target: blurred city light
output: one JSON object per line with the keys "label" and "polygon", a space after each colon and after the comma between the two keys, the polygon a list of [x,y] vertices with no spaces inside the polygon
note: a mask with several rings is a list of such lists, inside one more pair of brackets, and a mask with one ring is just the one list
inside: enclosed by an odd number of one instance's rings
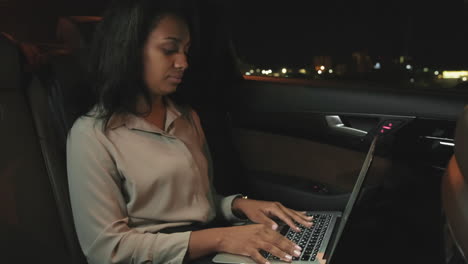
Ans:
{"label": "blurred city light", "polygon": [[468,71],[443,71],[443,73],[442,74],[444,79],[459,79],[459,78],[468,76]]}
{"label": "blurred city light", "polygon": [[[261,76],[289,77],[299,78],[312,79],[314,75],[318,79],[344,79],[352,76],[358,72],[366,73],[379,80],[386,80],[386,78],[393,78],[399,82],[405,82],[409,85],[414,86],[420,86],[435,85],[444,86],[454,85],[455,81],[442,81],[446,79],[461,82],[468,83],[468,69],[465,70],[462,68],[456,71],[450,69],[446,70],[439,66],[422,65],[415,61],[411,57],[401,56],[397,56],[382,62],[380,57],[374,57],[368,56],[365,65],[356,65],[350,62],[344,62],[338,63],[332,59],[326,60],[315,60],[310,64],[301,66],[304,68],[295,67],[285,64],[274,70],[267,68],[256,68],[256,65],[249,65],[240,72],[246,76],[250,76],[254,75]],[[380,70],[383,69],[383,63],[385,63],[384,75]],[[427,77],[434,76],[430,78]]]}
{"label": "blurred city light", "polygon": [[263,73],[261,74],[268,75],[272,73],[272,70],[270,69],[268,70],[264,70],[260,71]]}

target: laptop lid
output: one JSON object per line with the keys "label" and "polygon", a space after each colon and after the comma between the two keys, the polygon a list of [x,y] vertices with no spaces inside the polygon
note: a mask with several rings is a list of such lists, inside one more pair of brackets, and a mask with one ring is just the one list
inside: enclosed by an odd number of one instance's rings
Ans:
{"label": "laptop lid", "polygon": [[329,264],[331,260],[341,236],[343,232],[349,217],[356,202],[361,192],[363,184],[373,160],[376,145],[378,138],[377,134],[373,139],[370,146],[362,166],[358,177],[355,184],[352,192],[346,206],[341,218],[339,225],[336,231],[336,234],[332,240],[332,245],[327,248],[331,249],[326,252],[330,254],[325,254],[324,258],[327,260],[327,264]]}

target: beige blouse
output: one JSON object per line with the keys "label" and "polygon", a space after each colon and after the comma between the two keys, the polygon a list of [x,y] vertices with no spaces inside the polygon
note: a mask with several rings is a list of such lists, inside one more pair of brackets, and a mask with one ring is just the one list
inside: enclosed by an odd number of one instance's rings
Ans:
{"label": "beige blouse", "polygon": [[[92,117],[83,116],[76,121],[68,137],[67,146],[67,164],[70,195],[75,225],[82,250],[91,264],[118,263],[182,263],[186,253],[191,232],[184,232],[168,234],[158,233],[161,229],[200,223],[209,223],[218,213],[230,222],[241,221],[231,213],[232,200],[237,196],[221,197],[216,195],[211,182],[211,164],[207,146],[198,116],[193,110],[184,110],[167,99],[168,109],[164,131],[141,118],[130,114],[112,116],[104,133],[102,120]],[[94,117],[95,110],[89,114]]]}

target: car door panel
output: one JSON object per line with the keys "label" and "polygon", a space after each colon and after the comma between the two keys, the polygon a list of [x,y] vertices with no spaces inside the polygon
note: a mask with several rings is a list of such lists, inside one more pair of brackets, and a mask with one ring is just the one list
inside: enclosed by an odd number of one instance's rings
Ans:
{"label": "car door panel", "polygon": [[[418,164],[431,156],[437,156],[439,163],[449,156],[452,150],[450,146],[434,148],[434,140],[426,138],[445,132],[444,137],[449,140],[452,136],[452,127],[464,104],[463,99],[446,96],[436,96],[429,94],[418,95],[413,93],[378,90],[371,92],[366,88],[323,86],[300,86],[257,81],[247,81],[233,90],[239,93],[232,96],[239,99],[239,107],[231,110],[234,142],[240,154],[242,164],[247,169],[248,192],[261,199],[276,200],[305,209],[309,208],[342,209],[354,184],[369,146],[370,139],[379,132],[378,128],[384,120],[390,120],[397,125],[390,135],[385,135],[380,141],[380,146],[368,176],[364,193],[371,193],[390,184],[399,184],[412,176],[413,167],[410,163],[412,156]],[[341,126],[351,130],[359,130],[358,134],[338,129],[327,121],[328,117],[340,117]],[[437,167],[435,163],[428,161],[428,166]],[[304,201],[301,205],[296,201]]]}

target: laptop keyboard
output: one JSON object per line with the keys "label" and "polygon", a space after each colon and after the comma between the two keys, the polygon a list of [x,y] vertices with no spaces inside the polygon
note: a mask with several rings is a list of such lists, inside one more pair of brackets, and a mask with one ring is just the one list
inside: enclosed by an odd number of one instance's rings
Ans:
{"label": "laptop keyboard", "polygon": [[[306,227],[297,223],[295,223],[301,230],[301,232],[296,232],[292,230],[287,226],[284,226],[280,233],[293,242],[298,245],[303,249],[301,256],[297,257],[293,256],[293,260],[310,261],[314,261],[316,258],[322,242],[329,225],[332,215],[330,214],[308,214],[308,216],[312,216],[315,218],[312,220],[313,224],[311,228]],[[270,254],[270,253],[263,251],[262,254],[266,259],[271,260],[279,260],[279,258]]]}

